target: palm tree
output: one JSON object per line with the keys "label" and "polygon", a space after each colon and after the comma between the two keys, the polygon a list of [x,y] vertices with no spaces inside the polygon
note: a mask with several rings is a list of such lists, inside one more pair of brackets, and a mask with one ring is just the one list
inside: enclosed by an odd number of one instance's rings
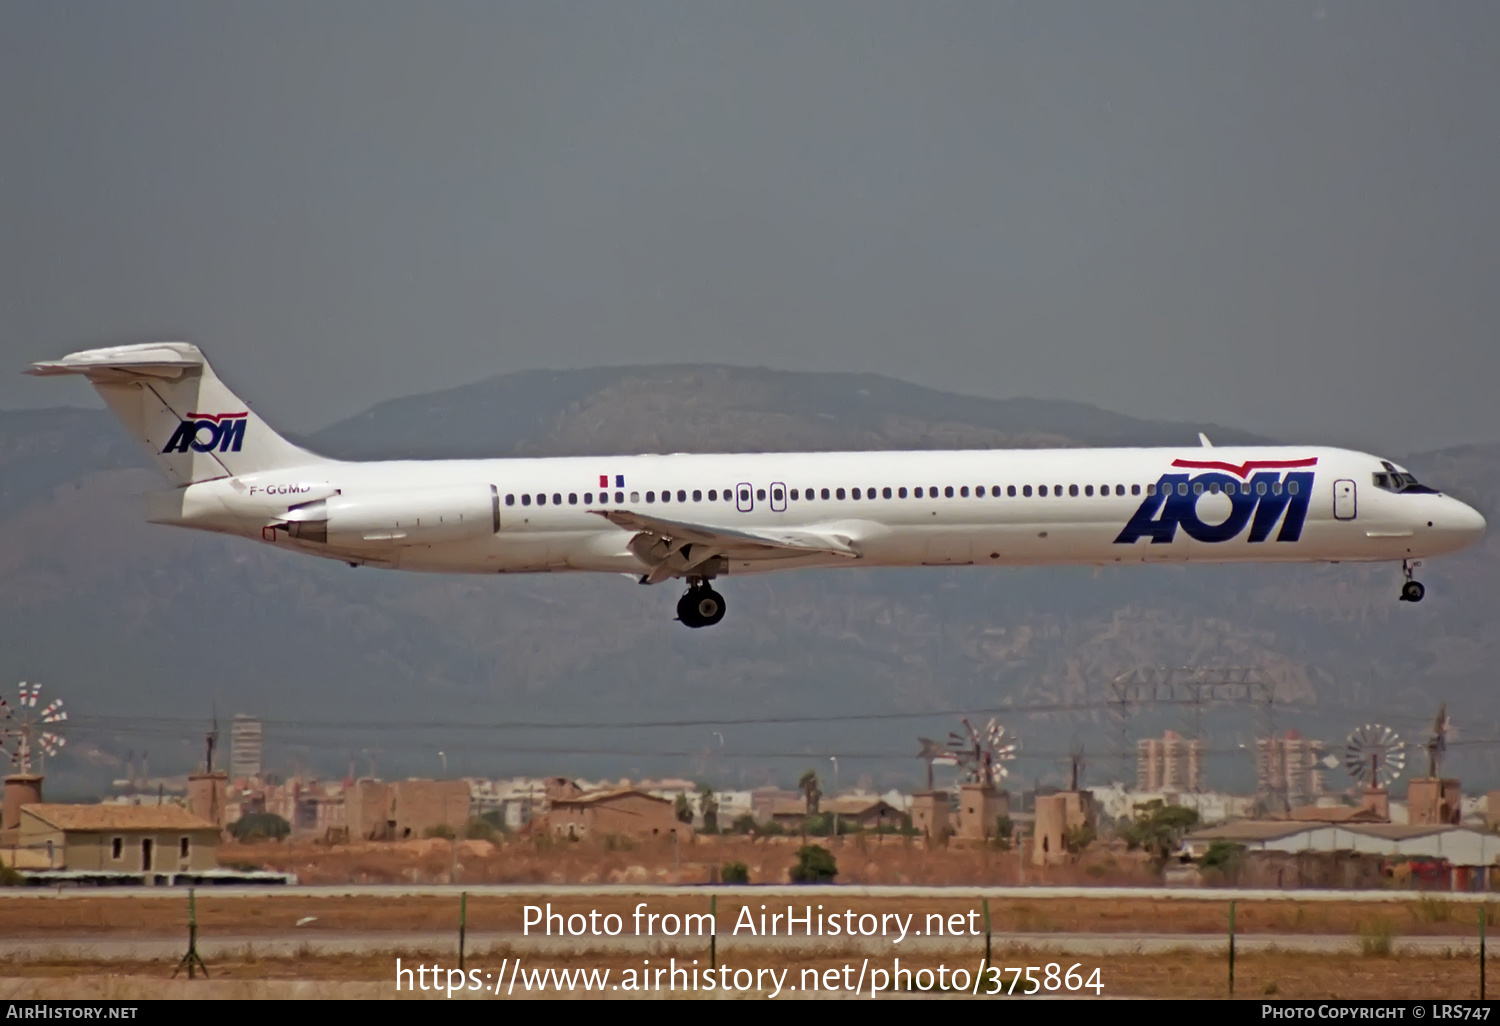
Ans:
{"label": "palm tree", "polygon": [[819,813],[819,803],[822,793],[819,787],[819,780],[814,770],[808,769],[799,780],[798,787],[803,791],[806,808],[806,814],[810,816]]}
{"label": "palm tree", "polygon": [[691,823],[693,819],[693,810],[691,802],[685,793],[679,793],[674,802],[674,813],[677,820],[685,824]]}
{"label": "palm tree", "polygon": [[704,831],[718,833],[717,815],[720,808],[711,785],[705,784],[700,787],[698,796],[699,800],[699,808],[702,818]]}

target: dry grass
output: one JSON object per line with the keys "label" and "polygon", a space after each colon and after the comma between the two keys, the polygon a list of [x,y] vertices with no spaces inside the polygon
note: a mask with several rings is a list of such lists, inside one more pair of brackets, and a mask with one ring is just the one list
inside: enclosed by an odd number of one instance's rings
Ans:
{"label": "dry grass", "polygon": [[[196,898],[201,937],[286,937],[325,934],[403,934],[451,931],[457,928],[458,895],[393,897],[376,901],[361,897],[314,897],[289,889],[236,898],[201,889]],[[990,902],[994,933],[1222,934],[1227,926],[1227,902],[1206,897],[1165,902],[1142,899],[1033,899]],[[133,898],[73,896],[61,901],[0,895],[0,937],[44,942],[71,938],[176,937],[185,930],[186,894]],[[1371,929],[1374,916],[1400,921],[1402,935],[1470,937],[1476,934],[1478,907],[1454,904],[1445,915],[1432,915],[1419,900],[1376,908],[1355,902],[1239,902],[1235,923],[1240,934],[1282,933],[1356,936]],[[666,897],[617,895],[580,896],[563,894],[549,900],[554,911],[563,915],[595,909],[628,917],[641,899],[655,912],[706,913],[712,889],[704,888]],[[981,907],[978,899],[874,898],[851,895],[847,898],[817,898],[828,909],[916,915],[913,926],[922,926],[929,914],[966,914]],[[525,904],[545,904],[549,898],[469,896],[468,929],[474,934],[519,932]],[[717,908],[722,933],[735,921],[746,902],[719,894]],[[795,898],[764,899],[771,906],[802,905]],[[316,917],[300,928],[294,924],[306,917]]]}
{"label": "dry grass", "polygon": [[[281,959],[242,957],[209,961],[210,982],[171,981],[172,962],[85,963],[40,960],[8,968],[8,977],[0,980],[0,999],[58,996],[102,996],[107,988],[120,997],[257,996],[354,997],[394,996],[395,954]],[[1305,954],[1260,952],[1241,954],[1236,960],[1236,997],[1255,999],[1269,994],[1281,999],[1422,999],[1440,995],[1449,1000],[1477,997],[1477,965],[1474,959],[1425,955],[1375,960],[1356,955],[1309,956]],[[1216,998],[1227,997],[1227,972],[1223,954],[1181,951],[1157,955],[1110,955],[1082,958],[1041,947],[1026,953],[1008,952],[1001,962],[1040,966],[1057,962],[1063,971],[1077,962],[1085,976],[1099,967],[1105,996]],[[749,969],[790,967],[788,982],[797,981],[803,969],[822,971],[860,963],[859,957],[801,952],[791,958],[773,952],[721,953],[721,965]],[[616,976],[626,968],[641,968],[641,959],[627,956],[526,956],[526,967],[609,968]],[[467,968],[492,973],[509,952],[502,949],[468,959]],[[452,952],[441,954],[402,953],[403,966],[425,958],[446,968],[454,967]],[[922,956],[902,960],[903,968],[935,967],[940,959]],[[949,957],[945,962],[973,970],[975,965]]]}

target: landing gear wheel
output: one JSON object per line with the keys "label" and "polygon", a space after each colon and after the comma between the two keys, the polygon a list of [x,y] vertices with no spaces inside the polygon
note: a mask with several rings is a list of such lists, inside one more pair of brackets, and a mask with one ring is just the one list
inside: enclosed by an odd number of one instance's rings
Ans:
{"label": "landing gear wheel", "polygon": [[722,595],[710,588],[704,587],[697,592],[693,599],[696,614],[700,619],[700,626],[713,626],[720,622],[725,614],[725,603]]}
{"label": "landing gear wheel", "polygon": [[691,628],[698,628],[715,625],[723,619],[725,612],[725,602],[721,595],[706,585],[698,585],[690,588],[679,600],[677,610],[679,621]]}
{"label": "landing gear wheel", "polygon": [[1420,602],[1423,598],[1425,594],[1425,588],[1421,583],[1414,580],[1407,580],[1402,587],[1400,597],[1401,601],[1416,602]]}

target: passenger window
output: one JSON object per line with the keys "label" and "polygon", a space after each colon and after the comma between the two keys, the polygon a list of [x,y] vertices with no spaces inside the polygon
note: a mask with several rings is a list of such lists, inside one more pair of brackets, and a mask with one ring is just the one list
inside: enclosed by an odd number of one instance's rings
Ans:
{"label": "passenger window", "polygon": [[593,493],[585,493],[584,497],[584,501],[586,505],[592,505],[594,500]]}
{"label": "passenger window", "polygon": [[780,502],[783,500],[783,489],[779,487],[773,487],[772,492],[772,497],[773,501]]}
{"label": "passenger window", "polygon": [[954,495],[954,490],[953,486],[945,486],[944,493],[945,497],[952,498]]}
{"label": "passenger window", "polygon": [[1094,495],[1094,486],[1088,484],[1085,488],[1085,495],[1091,497]]}
{"label": "passenger window", "polygon": [[532,500],[530,494],[524,494],[521,496],[522,506],[530,506]]}
{"label": "passenger window", "polygon": [[1033,493],[1033,489],[1031,485],[1028,484],[1023,487],[1023,497],[1031,497]]}
{"label": "passenger window", "polygon": [[1272,483],[1271,490],[1273,495],[1277,495],[1278,496],[1282,494],[1282,482],[1277,481]]}
{"label": "passenger window", "polygon": [[1294,480],[1287,483],[1287,492],[1290,494],[1295,495],[1299,493],[1300,486],[1297,481]]}
{"label": "passenger window", "polygon": [[685,502],[687,497],[686,495],[686,491],[679,489],[676,497],[678,502]]}
{"label": "passenger window", "polygon": [[898,497],[902,499],[907,498],[908,494],[908,489],[903,486],[898,488]]}
{"label": "passenger window", "polygon": [[962,486],[960,489],[960,495],[965,498],[969,497],[969,486]]}
{"label": "passenger window", "polygon": [[1075,497],[1079,496],[1079,487],[1075,484],[1069,485],[1069,495]]}
{"label": "passenger window", "polygon": [[797,501],[799,497],[799,490],[794,488],[795,489],[790,489],[789,496],[792,501]]}
{"label": "passenger window", "polygon": [[1179,496],[1184,496],[1188,494],[1188,484],[1185,482],[1179,482],[1177,486],[1177,492]]}
{"label": "passenger window", "polygon": [[759,500],[764,501],[766,497],[765,489],[761,488],[756,490],[756,498]]}
{"label": "passenger window", "polygon": [[[1125,493],[1125,486],[1118,483],[1115,487],[1115,494],[1122,497]],[[1139,486],[1135,486],[1137,495],[1139,491]]]}
{"label": "passenger window", "polygon": [[935,499],[939,497],[939,490],[937,486],[929,486],[928,493],[929,498]]}
{"label": "passenger window", "polygon": [[710,489],[708,492],[708,501],[717,501],[718,496],[716,489]]}
{"label": "passenger window", "polygon": [[861,489],[857,488],[853,488],[851,491],[851,498],[856,501],[862,498]]}
{"label": "passenger window", "polygon": [[1002,489],[1000,485],[996,485],[992,487],[991,493],[993,497],[1002,497]]}
{"label": "passenger window", "polygon": [[552,501],[554,505],[562,505],[562,498],[560,493],[554,493],[552,497]]}
{"label": "passenger window", "polygon": [[740,489],[739,496],[740,501],[746,503],[750,502],[750,492],[748,488]]}
{"label": "passenger window", "polygon": [[[1007,497],[1015,497],[1017,492],[1016,486],[1010,484],[1007,488]],[[1029,495],[1029,489],[1028,492]]]}
{"label": "passenger window", "polygon": [[672,498],[672,494],[670,490],[663,490],[661,494],[661,501],[664,503],[670,503]]}
{"label": "passenger window", "polygon": [[692,494],[694,502],[701,502],[703,498],[702,490],[697,490],[695,489]]}
{"label": "passenger window", "polygon": [[1224,490],[1225,494],[1232,496],[1236,493],[1236,486],[1234,482],[1225,483]]}
{"label": "passenger window", "polygon": [[[1148,483],[1146,486],[1146,494],[1149,496],[1155,496],[1157,493],[1157,487],[1155,483]],[[1137,488],[1140,486],[1132,486]]]}
{"label": "passenger window", "polygon": [[538,505],[546,505],[547,496],[543,493],[537,495],[536,500]]}
{"label": "passenger window", "polygon": [[623,504],[625,500],[623,491],[616,491],[614,494],[614,501],[618,504]]}
{"label": "passenger window", "polygon": [[640,501],[639,497],[639,493],[634,491],[631,493],[631,497],[630,501],[633,503],[637,503]]}
{"label": "passenger window", "polygon": [[1060,485],[1053,485],[1053,495],[1060,497],[1063,495],[1063,487]]}
{"label": "passenger window", "polygon": [[920,485],[914,488],[914,498],[923,498],[923,489]]}
{"label": "passenger window", "polygon": [[506,506],[515,506],[515,494],[507,494],[506,499]]}
{"label": "passenger window", "polygon": [[725,489],[722,494],[723,500],[727,502],[733,501],[733,494],[731,489]]}
{"label": "passenger window", "polygon": [[845,489],[841,488],[835,490],[835,495],[837,499],[842,500],[846,497]]}
{"label": "passenger window", "polygon": [[655,491],[648,491],[646,494],[646,503],[654,503],[655,499]]}
{"label": "passenger window", "polygon": [[1044,485],[1038,486],[1038,495],[1044,497],[1048,495],[1048,486]]}
{"label": "passenger window", "polygon": [[893,494],[891,487],[884,487],[882,490],[882,497],[886,499],[892,498]]}
{"label": "passenger window", "polygon": [[877,492],[874,487],[866,488],[866,498],[872,500],[876,498]]}
{"label": "passenger window", "polygon": [[822,488],[820,492],[821,499],[828,500],[830,497],[830,490],[827,488]]}
{"label": "passenger window", "polygon": [[578,497],[577,493],[569,493],[568,499],[569,505],[577,505],[578,501]]}

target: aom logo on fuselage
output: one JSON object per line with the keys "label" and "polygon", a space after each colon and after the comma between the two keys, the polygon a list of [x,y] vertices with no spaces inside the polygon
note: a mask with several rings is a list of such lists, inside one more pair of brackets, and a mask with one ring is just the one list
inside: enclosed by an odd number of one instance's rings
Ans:
{"label": "aom logo on fuselage", "polygon": [[[1240,464],[1203,460],[1174,460],[1173,467],[1209,469],[1200,475],[1164,474],[1157,483],[1156,494],[1147,497],[1115,540],[1116,544],[1129,544],[1148,537],[1153,544],[1173,542],[1178,525],[1194,541],[1213,543],[1230,541],[1249,528],[1248,543],[1265,542],[1279,523],[1276,542],[1297,542],[1308,512],[1314,478],[1314,472],[1279,472],[1283,468],[1315,466],[1316,458],[1297,460],[1253,460]],[[1198,515],[1198,503],[1205,495],[1222,495],[1229,500],[1228,516],[1219,522],[1207,523]]]}
{"label": "aom logo on fuselage", "polygon": [[247,412],[217,414],[187,413],[163,449],[162,453],[212,452],[216,449],[220,452],[240,452],[243,443],[248,416]]}

